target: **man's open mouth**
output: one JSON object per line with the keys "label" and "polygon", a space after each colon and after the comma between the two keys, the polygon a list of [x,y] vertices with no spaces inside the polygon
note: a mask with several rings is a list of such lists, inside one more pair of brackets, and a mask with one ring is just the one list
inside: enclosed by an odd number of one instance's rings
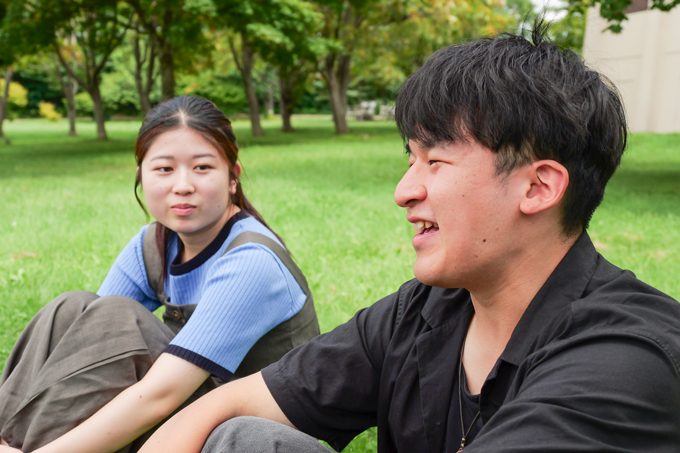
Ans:
{"label": "man's open mouth", "polygon": [[416,235],[420,235],[435,231],[439,229],[438,224],[430,222],[424,221],[418,221],[418,222],[413,223]]}

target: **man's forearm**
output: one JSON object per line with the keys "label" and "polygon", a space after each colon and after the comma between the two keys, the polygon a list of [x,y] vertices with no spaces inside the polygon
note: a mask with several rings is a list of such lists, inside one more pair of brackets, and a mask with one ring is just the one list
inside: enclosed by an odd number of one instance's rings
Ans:
{"label": "man's forearm", "polygon": [[260,373],[226,384],[204,396],[180,412],[160,427],[141,449],[139,453],[199,453],[212,430],[225,421],[235,417],[248,415],[266,418],[289,426],[294,427],[281,410],[269,391]]}

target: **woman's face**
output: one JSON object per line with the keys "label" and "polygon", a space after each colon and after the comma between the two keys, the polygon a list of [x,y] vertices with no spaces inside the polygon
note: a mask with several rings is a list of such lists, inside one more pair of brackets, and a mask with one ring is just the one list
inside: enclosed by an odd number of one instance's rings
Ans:
{"label": "woman's face", "polygon": [[[141,177],[144,196],[149,211],[161,224],[178,233],[185,243],[190,236],[205,240],[205,235],[215,237],[227,221],[238,209],[231,205],[231,195],[235,193],[237,182],[230,178],[229,166],[222,152],[219,151],[199,133],[189,128],[180,128],[163,133],[155,139],[141,163]],[[240,174],[240,167],[237,163],[236,174]]]}

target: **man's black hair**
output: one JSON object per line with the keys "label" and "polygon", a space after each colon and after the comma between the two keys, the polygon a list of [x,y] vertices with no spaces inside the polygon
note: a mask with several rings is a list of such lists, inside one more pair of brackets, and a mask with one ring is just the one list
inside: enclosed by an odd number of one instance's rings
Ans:
{"label": "man's black hair", "polygon": [[570,179],[562,204],[562,230],[567,237],[577,234],[587,227],[593,213],[602,200],[605,186],[619,164],[626,144],[627,127],[622,102],[616,89],[604,76],[588,68],[576,53],[560,49],[546,38],[548,26],[540,20],[535,23],[531,42],[523,37],[507,33],[441,49],[433,54],[420,69],[405,82],[397,98],[395,112],[397,124],[404,140],[413,140],[428,148],[438,144],[473,139],[496,153],[496,166],[498,175],[509,174],[513,169],[537,160],[550,159],[559,162],[568,170]]}

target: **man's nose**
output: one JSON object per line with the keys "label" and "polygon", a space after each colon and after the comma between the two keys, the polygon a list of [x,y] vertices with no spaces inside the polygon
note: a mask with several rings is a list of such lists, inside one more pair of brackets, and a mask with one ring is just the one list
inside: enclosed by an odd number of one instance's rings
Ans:
{"label": "man's nose", "polygon": [[401,179],[396,188],[394,197],[397,204],[402,207],[409,207],[415,202],[423,200],[426,196],[426,189],[422,182],[422,173],[417,165],[413,164],[408,170]]}

